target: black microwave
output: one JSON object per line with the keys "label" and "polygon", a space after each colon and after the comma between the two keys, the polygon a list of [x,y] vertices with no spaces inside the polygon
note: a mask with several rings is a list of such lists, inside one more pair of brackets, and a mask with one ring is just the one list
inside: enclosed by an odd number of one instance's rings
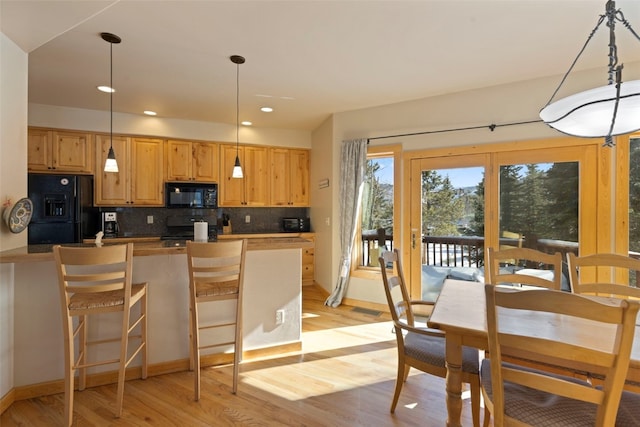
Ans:
{"label": "black microwave", "polygon": [[194,183],[172,182],[165,183],[165,196],[166,202],[165,206],[168,208],[200,208],[217,209],[217,204],[218,186],[214,183],[209,184],[205,183]]}
{"label": "black microwave", "polygon": [[295,218],[283,218],[282,220],[283,232],[310,232],[310,223],[309,218],[301,218],[297,217]]}

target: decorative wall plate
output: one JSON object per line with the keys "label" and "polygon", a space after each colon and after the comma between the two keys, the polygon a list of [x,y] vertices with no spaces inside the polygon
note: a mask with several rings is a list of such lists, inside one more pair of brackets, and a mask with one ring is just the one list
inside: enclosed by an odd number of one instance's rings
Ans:
{"label": "decorative wall plate", "polygon": [[5,222],[12,233],[21,233],[27,226],[32,218],[33,204],[29,198],[22,198],[16,202],[13,206],[6,207],[3,216]]}

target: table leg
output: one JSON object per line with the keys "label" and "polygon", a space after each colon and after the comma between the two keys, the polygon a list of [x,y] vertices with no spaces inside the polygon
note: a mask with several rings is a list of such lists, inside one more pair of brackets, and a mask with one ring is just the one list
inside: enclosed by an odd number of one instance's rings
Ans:
{"label": "table leg", "polygon": [[461,375],[462,367],[462,341],[460,336],[448,331],[445,336],[446,344],[446,350],[445,355],[447,371],[446,382],[446,402],[448,414],[447,427],[461,427],[461,419],[462,401],[461,397],[462,391],[462,379]]}

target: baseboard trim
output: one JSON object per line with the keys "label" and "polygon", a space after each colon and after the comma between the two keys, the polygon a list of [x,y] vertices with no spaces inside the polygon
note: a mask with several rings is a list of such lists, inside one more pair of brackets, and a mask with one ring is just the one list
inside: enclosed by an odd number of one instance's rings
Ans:
{"label": "baseboard trim", "polygon": [[[15,387],[5,394],[0,400],[0,414],[10,407],[13,403],[17,401],[61,393],[64,391],[64,379],[23,386]],[[302,350],[302,341],[294,342],[268,347],[243,351],[243,361],[249,361],[253,359],[268,358]],[[189,359],[184,359],[148,365],[148,377],[189,370]],[[110,371],[102,373],[87,375],[87,388],[117,383],[118,371]],[[233,362],[233,353],[217,353],[201,356],[201,367],[229,364]],[[126,380],[141,379],[141,367],[127,368]]]}
{"label": "baseboard trim", "polygon": [[374,310],[383,312],[384,313],[389,313],[389,309],[388,305],[359,300],[347,298],[343,298],[342,303],[343,304],[348,306],[357,307]]}

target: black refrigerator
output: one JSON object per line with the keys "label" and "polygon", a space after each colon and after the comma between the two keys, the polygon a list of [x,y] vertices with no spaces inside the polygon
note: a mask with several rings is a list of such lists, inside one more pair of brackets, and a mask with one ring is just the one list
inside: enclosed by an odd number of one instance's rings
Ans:
{"label": "black refrigerator", "polygon": [[100,228],[98,209],[93,207],[93,177],[85,175],[62,175],[28,174],[28,195],[33,204],[32,219],[28,226],[28,244],[80,243],[83,238],[93,238]]}

